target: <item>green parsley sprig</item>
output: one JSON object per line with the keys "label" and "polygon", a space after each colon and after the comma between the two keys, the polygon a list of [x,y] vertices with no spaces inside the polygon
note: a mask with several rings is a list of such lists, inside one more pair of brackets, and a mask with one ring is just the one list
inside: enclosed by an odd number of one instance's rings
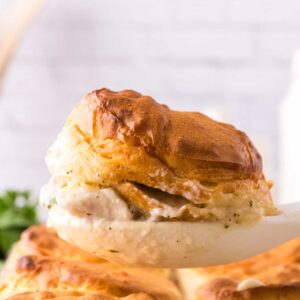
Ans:
{"label": "green parsley sprig", "polygon": [[37,210],[36,211],[37,203],[31,199],[31,195],[29,191],[20,191],[8,190],[0,195],[0,259],[4,259],[8,253],[11,247],[20,237],[21,232],[31,225],[38,223]]}

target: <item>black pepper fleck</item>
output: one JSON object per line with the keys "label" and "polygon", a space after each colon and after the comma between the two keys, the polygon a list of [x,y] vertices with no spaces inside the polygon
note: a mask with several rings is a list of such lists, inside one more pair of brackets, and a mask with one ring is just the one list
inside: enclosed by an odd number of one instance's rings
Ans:
{"label": "black pepper fleck", "polygon": [[119,251],[112,249],[107,250],[112,253],[119,253]]}

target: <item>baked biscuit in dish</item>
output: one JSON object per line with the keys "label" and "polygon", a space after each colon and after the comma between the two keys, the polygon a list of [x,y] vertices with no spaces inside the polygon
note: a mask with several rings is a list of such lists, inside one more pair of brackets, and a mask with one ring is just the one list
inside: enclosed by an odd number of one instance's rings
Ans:
{"label": "baked biscuit in dish", "polygon": [[197,292],[197,296],[192,300],[296,300],[300,299],[300,283],[296,284],[278,285],[259,286],[244,290],[239,290],[237,283],[231,280],[227,279],[216,279],[206,284],[200,289]]}
{"label": "baked biscuit in dish", "polygon": [[[166,106],[158,103],[152,98],[130,90],[115,92],[105,89],[99,89],[86,95],[69,117],[65,126],[47,155],[47,163],[52,175],[50,182],[41,190],[41,202],[50,209],[49,224],[57,229],[60,236],[70,242],[102,257],[121,263],[155,265],[174,266],[186,257],[189,264],[193,265],[193,260],[189,258],[189,252],[195,252],[202,242],[195,240],[192,232],[197,232],[197,225],[203,222],[216,222],[225,227],[254,224],[262,217],[276,214],[270,194],[271,184],[265,180],[262,170],[262,159],[247,135],[230,125],[215,121],[200,113],[173,111]],[[161,244],[162,238],[166,247]]]}
{"label": "baked biscuit in dish", "polygon": [[33,292],[21,293],[14,296],[8,298],[7,300],[154,300],[153,298],[147,295],[143,294],[136,294],[125,297],[120,298],[107,295],[103,294],[84,294],[84,293],[68,291],[69,292]]}
{"label": "baked biscuit in dish", "polygon": [[66,261],[44,257],[28,255],[30,256],[22,256],[17,262],[14,270],[7,271],[1,280],[0,289],[0,296],[2,300],[9,296],[28,291],[48,291],[52,292],[67,290],[74,290],[88,292],[103,292],[109,295],[120,297],[124,297],[132,294],[143,293],[159,300],[171,300],[180,299],[180,295],[176,287],[169,279],[157,276],[157,274],[149,272],[145,269],[129,268],[111,264],[104,264],[86,263],[78,261]]}
{"label": "baked biscuit in dish", "polygon": [[[64,293],[67,298],[69,292],[75,293],[73,296],[83,297],[83,299],[90,299],[90,294],[97,294],[97,298],[107,296],[102,299],[130,299],[181,299],[180,293],[175,285],[170,278],[170,270],[162,269],[133,268],[110,263],[86,253],[79,249],[68,244],[64,241],[59,239],[53,230],[42,226],[33,226],[23,233],[21,239],[12,250],[4,269],[1,273],[0,282],[0,300],[17,294],[29,292],[48,292],[46,293],[37,293],[37,297],[50,297],[57,295],[58,299],[61,299]],[[32,297],[36,294],[26,294],[26,297]]]}
{"label": "baked biscuit in dish", "polygon": [[237,263],[206,268],[188,269],[184,269],[176,271],[179,284],[184,295],[187,300],[212,300],[259,299],[265,300],[272,299],[300,299],[300,239],[298,238],[260,255]]}
{"label": "baked biscuit in dish", "polygon": [[[17,260],[23,256],[27,255],[31,255],[51,258],[52,259],[57,259],[65,261],[82,261],[82,262],[102,264],[106,266],[105,268],[109,269],[111,265],[115,268],[117,264],[111,264],[110,262],[88,253],[60,239],[54,229],[41,225],[30,227],[22,233],[21,238],[14,246],[11,251],[10,254],[5,263],[4,268],[2,273],[5,274],[5,270],[13,269],[14,270]],[[171,277],[171,270],[164,268],[141,268],[137,270],[144,270],[149,273],[151,273],[158,277],[169,278]],[[120,266],[118,267],[126,269],[126,266]]]}
{"label": "baked biscuit in dish", "polygon": [[33,255],[49,257],[55,259],[72,260],[96,263],[106,262],[106,261],[98,257],[88,253],[69,244],[63,240],[58,237],[54,229],[49,228],[43,225],[37,226],[32,226],[26,230],[21,234],[21,238],[14,246],[11,251],[9,256],[6,261],[3,270],[13,268],[18,258],[25,255]]}

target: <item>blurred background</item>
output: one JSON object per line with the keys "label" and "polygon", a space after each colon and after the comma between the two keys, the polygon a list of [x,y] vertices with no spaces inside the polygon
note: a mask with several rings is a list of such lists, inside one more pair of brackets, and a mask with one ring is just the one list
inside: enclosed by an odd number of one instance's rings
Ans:
{"label": "blurred background", "polygon": [[0,112],[0,191],[9,188],[29,188],[37,195],[41,186],[50,178],[44,161],[47,149],[53,142],[72,108],[86,92],[104,86],[114,90],[131,88],[149,95],[175,109],[203,111],[216,119],[232,123],[249,135],[263,155],[267,177],[275,181],[274,196],[278,202],[297,201],[297,190],[300,179],[297,168],[300,164],[299,158],[300,118],[299,96],[297,80],[300,73],[300,59],[295,54],[300,46],[300,2],[296,0],[225,0],[163,0],[159,1],[145,0],[63,0],[21,0],[0,1],[0,68],[1,73]]}

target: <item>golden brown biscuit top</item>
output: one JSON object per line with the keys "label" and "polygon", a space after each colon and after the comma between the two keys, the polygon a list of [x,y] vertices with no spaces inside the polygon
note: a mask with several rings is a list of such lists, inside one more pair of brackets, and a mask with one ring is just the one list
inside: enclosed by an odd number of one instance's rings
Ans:
{"label": "golden brown biscuit top", "polygon": [[[76,261],[99,264],[104,264],[104,268],[110,268],[110,264],[113,269],[122,266],[111,263],[106,260],[82,250],[68,243],[60,238],[55,231],[55,230],[44,225],[33,225],[25,230],[21,235],[21,239],[16,244],[11,251],[7,261],[5,264],[5,269],[15,269],[15,262],[21,257],[30,255],[42,257],[47,257],[53,260]],[[170,275],[170,269],[165,269],[151,268],[146,270],[150,273],[163,278],[168,278]]]}
{"label": "golden brown biscuit top", "polygon": [[230,264],[197,269],[196,272],[200,275],[207,279],[211,278],[222,277],[230,278],[239,282],[248,278],[255,278],[267,284],[280,284],[289,283],[297,281],[300,281],[300,238],[288,242],[267,252],[261,254],[255,257],[235,263]]}
{"label": "golden brown biscuit top", "polygon": [[[278,211],[274,208],[270,192],[270,186],[263,177],[261,157],[247,136],[242,132],[230,125],[215,121],[200,113],[173,111],[166,106],[158,103],[152,98],[130,90],[115,92],[105,89],[100,89],[86,95],[70,115],[66,124],[53,146],[48,150],[47,163],[52,174],[52,179],[44,191],[50,191],[53,185],[59,190],[61,206],[72,214],[83,212],[83,201],[70,200],[69,194],[73,192],[110,187],[119,193],[134,213],[127,218],[137,219],[136,214],[143,220],[150,218],[160,221],[172,219],[188,221],[219,221],[224,223],[248,224],[256,222],[264,215],[274,215]],[[163,192],[163,199],[154,204],[143,191],[144,187]],[[51,209],[51,197],[45,196],[43,202]],[[133,189],[138,189],[134,202],[129,195]],[[182,197],[170,200],[170,195]],[[75,202],[80,204],[78,209]]]}
{"label": "golden brown biscuit top", "polygon": [[198,282],[192,289],[193,293],[197,294],[196,300],[274,300],[289,300],[300,299],[300,238],[298,238],[252,258],[243,261],[230,264],[196,269],[191,269],[186,272],[182,272],[181,281],[186,276],[191,276],[191,282]]}
{"label": "golden brown biscuit top", "polygon": [[98,293],[86,294],[81,292],[75,291],[53,292],[43,291],[45,292],[26,292],[18,294],[8,298],[7,300],[119,300],[153,300],[153,298],[144,294],[135,294],[125,297],[120,298],[108,295],[102,293]]}
{"label": "golden brown biscuit top", "polygon": [[50,291],[73,290],[88,292],[103,292],[118,297],[124,297],[133,294],[143,293],[157,299],[171,300],[180,299],[179,293],[176,287],[170,280],[148,270],[139,268],[132,268],[106,263],[97,264],[93,263],[86,263],[78,261],[66,261],[38,256],[29,255],[23,256],[16,262],[14,270],[10,270],[2,280],[0,288],[0,292],[9,293],[10,289],[14,289],[15,292],[32,291]]}
{"label": "golden brown biscuit top", "polygon": [[[29,293],[17,295],[15,299],[55,299],[110,300],[120,299],[124,300],[179,299],[179,292],[175,285],[170,279],[170,270],[162,269],[133,268],[110,263],[87,253],[61,240],[53,230],[41,225],[31,227],[24,231],[20,240],[12,251],[1,275],[0,282],[0,299],[5,299],[9,296],[25,292],[40,292],[36,293]],[[39,293],[47,290],[47,293]]]}
{"label": "golden brown biscuit top", "polygon": [[166,106],[158,103],[152,98],[130,90],[126,90],[119,92],[114,92],[107,89],[100,89],[86,95],[82,102],[73,112],[70,118],[88,138],[101,140],[108,139],[121,139],[136,145],[143,146],[151,156],[155,156],[165,164],[179,176],[195,179],[199,179],[205,182],[217,182],[221,180],[242,179],[248,178],[259,179],[262,175],[262,166],[261,157],[251,142],[247,135],[230,125],[215,121],[200,113],[194,112],[181,112],[173,111]]}
{"label": "golden brown biscuit top", "polygon": [[93,255],[86,252],[76,247],[69,244],[63,240],[59,238],[54,230],[43,225],[39,225],[37,226],[32,226],[27,229],[22,233],[21,238],[14,246],[11,251],[9,256],[5,263],[3,270],[4,274],[11,269],[15,268],[15,266],[17,259],[24,255],[33,255],[49,257],[53,259],[76,260],[88,262],[93,263],[100,263],[105,262],[105,260]]}
{"label": "golden brown biscuit top", "polygon": [[53,258],[57,258],[67,260],[76,260],[88,262],[96,262],[94,263],[104,262],[105,260],[84,251],[71,245],[63,240],[59,238],[55,230],[42,225],[37,226],[32,226],[23,232],[21,236],[21,240],[19,241],[21,254],[47,256]]}
{"label": "golden brown biscuit top", "polygon": [[289,284],[283,285],[274,285],[262,286],[241,291],[237,289],[238,284],[233,280],[222,278],[218,278],[220,279],[215,279],[201,287],[198,291],[196,300],[296,300],[300,299],[300,283]]}

